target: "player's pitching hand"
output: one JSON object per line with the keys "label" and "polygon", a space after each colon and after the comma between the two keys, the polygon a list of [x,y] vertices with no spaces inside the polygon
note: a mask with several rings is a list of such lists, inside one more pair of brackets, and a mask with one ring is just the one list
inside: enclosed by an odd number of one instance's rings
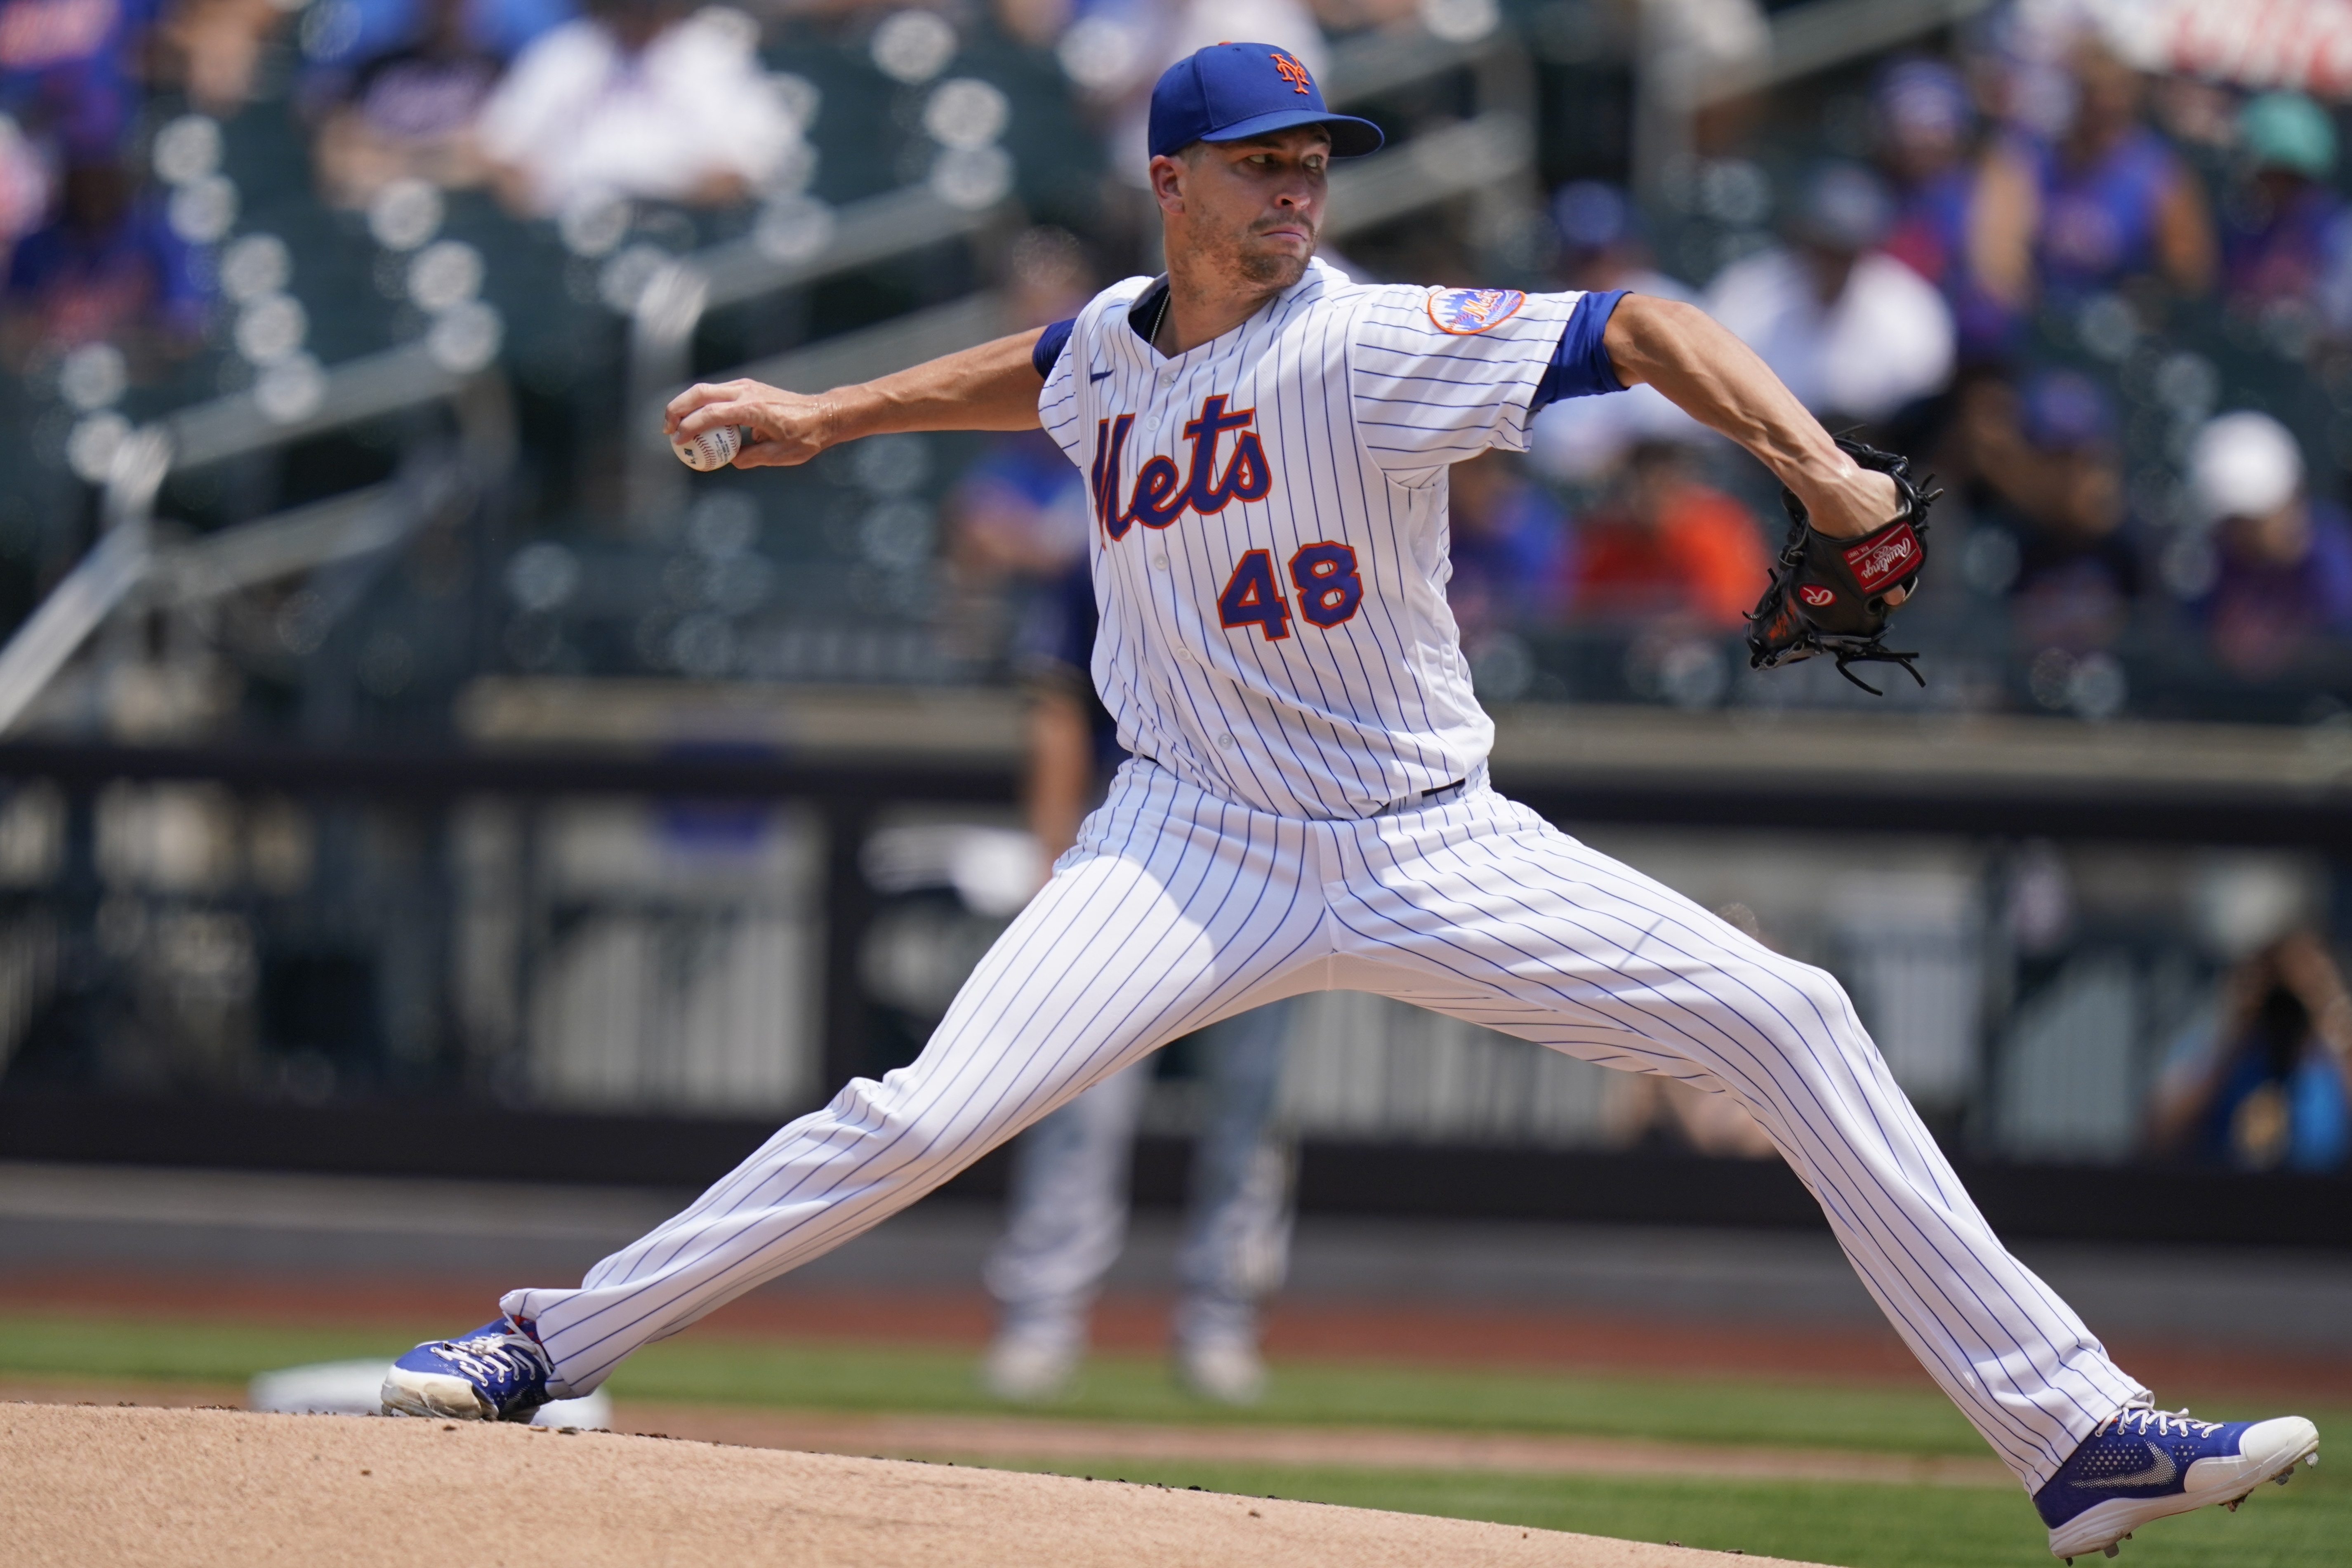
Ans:
{"label": "player's pitching hand", "polygon": [[[1903,506],[1899,490],[1888,475],[1859,465],[1847,459],[1843,471],[1811,486],[1801,497],[1813,528],[1833,538],[1855,538],[1880,528],[1897,515]],[[1907,591],[1896,590],[1885,595],[1888,608],[1898,606],[1908,597]]]}
{"label": "player's pitching hand", "polygon": [[711,428],[729,424],[743,428],[747,439],[730,465],[737,468],[796,465],[808,462],[831,444],[828,435],[831,411],[824,399],[789,392],[747,379],[722,383],[696,383],[667,404],[665,428],[669,440],[689,439]]}

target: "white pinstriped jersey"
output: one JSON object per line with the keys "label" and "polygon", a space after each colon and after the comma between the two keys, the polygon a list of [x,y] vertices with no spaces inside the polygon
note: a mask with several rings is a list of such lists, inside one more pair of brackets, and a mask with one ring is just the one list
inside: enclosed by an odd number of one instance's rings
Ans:
{"label": "white pinstriped jersey", "polygon": [[1127,320],[1145,280],[1122,283],[1037,340],[1045,426],[1096,481],[1097,682],[1138,760],[1123,767],[1049,880],[974,969],[919,1058],[788,1125],[686,1210],[593,1267],[579,1289],[518,1289],[499,1302],[546,1349],[558,1397],[592,1392],[625,1355],[873,1226],[1022,1129],[1185,1032],[1269,1000],[1334,987],[1373,991],[1586,1060],[1727,1092],[1751,1113],[1815,1197],[1861,1279],[1927,1370],[2032,1492],[2116,1409],[2148,1398],[2052,1290],[1999,1245],[1830,975],[1774,952],[1678,894],[1569,838],[1480,783],[1388,815],[1380,809],[1471,774],[1490,743],[1447,613],[1446,465],[1493,445],[1524,447],[1532,404],[1618,384],[1599,339],[1614,294],[1522,298],[1507,291],[1357,287],[1319,266],[1234,331],[1164,363]]}
{"label": "white pinstriped jersey", "polygon": [[1091,673],[1125,747],[1217,796],[1283,816],[1355,819],[1465,778],[1490,750],[1493,726],[1477,703],[1448,604],[1447,466],[1494,446],[1526,449],[1530,405],[1580,296],[1356,285],[1318,259],[1301,279],[1231,332],[1166,359],[1130,327],[1127,314],[1152,280],[1133,277],[1104,290],[1080,314],[1040,393],[1043,425],[1093,483],[1095,587],[1101,613]]}

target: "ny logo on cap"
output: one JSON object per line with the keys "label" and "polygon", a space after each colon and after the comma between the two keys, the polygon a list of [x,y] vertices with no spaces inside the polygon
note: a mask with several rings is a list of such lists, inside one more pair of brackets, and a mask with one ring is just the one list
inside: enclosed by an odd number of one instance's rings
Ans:
{"label": "ny logo on cap", "polygon": [[1269,57],[1275,61],[1278,76],[1293,85],[1294,91],[1302,95],[1309,94],[1312,84],[1307,72],[1300,63],[1285,54],[1277,52]]}

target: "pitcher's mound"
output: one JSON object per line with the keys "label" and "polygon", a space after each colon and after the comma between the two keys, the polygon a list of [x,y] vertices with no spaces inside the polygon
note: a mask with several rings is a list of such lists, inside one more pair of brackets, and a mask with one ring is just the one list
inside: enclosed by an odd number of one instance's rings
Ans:
{"label": "pitcher's mound", "polygon": [[807,1455],[646,1437],[409,1419],[0,1404],[0,1533],[10,1563],[332,1568],[453,1563],[571,1568],[789,1564],[793,1568],[1179,1568],[1540,1565],[1555,1568],[1661,1568],[1776,1562],[1486,1523],[966,1468]]}

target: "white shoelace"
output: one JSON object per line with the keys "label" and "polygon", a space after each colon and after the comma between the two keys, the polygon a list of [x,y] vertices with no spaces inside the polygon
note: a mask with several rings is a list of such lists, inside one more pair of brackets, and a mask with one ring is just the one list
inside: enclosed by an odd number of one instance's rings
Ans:
{"label": "white shoelace", "polygon": [[534,1355],[522,1346],[485,1337],[463,1342],[446,1342],[433,1347],[433,1354],[452,1363],[478,1380],[495,1380],[502,1376],[527,1379],[542,1372]]}
{"label": "white shoelace", "polygon": [[2221,1424],[2192,1418],[2186,1408],[2168,1412],[2154,1408],[2152,1403],[2127,1407],[2112,1418],[2107,1430],[2114,1433],[2128,1429],[2138,1435],[2161,1437],[2171,1434],[2171,1427],[2178,1425],[2182,1436],[2207,1437],[2216,1430]]}

